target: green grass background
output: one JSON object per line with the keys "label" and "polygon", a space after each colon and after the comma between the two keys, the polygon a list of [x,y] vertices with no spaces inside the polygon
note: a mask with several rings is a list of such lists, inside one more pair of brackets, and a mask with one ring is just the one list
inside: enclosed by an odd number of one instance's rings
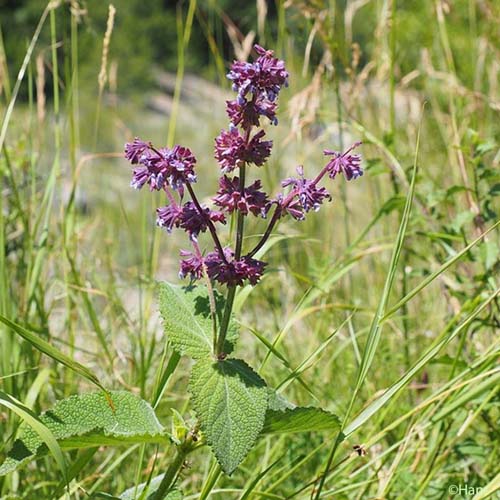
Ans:
{"label": "green grass background", "polygon": [[[269,165],[253,171],[271,192],[301,164],[311,176],[324,165],[323,148],[341,149],[360,139],[366,174],[353,183],[333,182],[334,201],[302,223],[283,221],[266,255],[270,270],[237,312],[243,330],[238,352],[289,399],[299,404],[321,406],[337,414],[353,432],[335,449],[335,435],[298,435],[262,440],[231,478],[222,476],[204,448],[192,455],[178,482],[188,498],[311,498],[328,463],[320,498],[448,499],[451,484],[484,488],[475,498],[494,498],[500,486],[499,464],[499,232],[496,228],[466,251],[461,251],[498,221],[500,186],[499,162],[500,52],[497,2],[486,0],[275,2],[265,11],[257,1],[242,20],[223,3],[191,1],[146,13],[160,25],[158,37],[168,37],[168,50],[151,55],[148,25],[119,2],[104,69],[108,79],[100,89],[98,82],[108,2],[31,2],[26,31],[16,37],[3,10],[0,67],[2,126],[0,137],[0,314],[24,325],[95,373],[108,388],[131,390],[151,402],[170,351],[163,336],[154,295],[155,280],[177,280],[179,249],[188,245],[181,235],[168,236],[154,226],[154,209],[162,203],[161,196],[130,190],[130,168],[122,157],[123,144],[136,135],[160,145],[178,143],[191,147],[198,159],[198,190],[203,199],[215,192],[219,171],[213,156],[213,139],[225,125],[224,101],[232,95],[224,76],[235,50],[227,33],[233,23],[284,58],[291,73],[290,87],[282,92],[279,127],[267,130],[275,145]],[[93,389],[86,381],[0,325],[0,389],[39,413],[66,396]],[[67,453],[68,462],[82,465],[71,487],[71,498],[89,498],[103,492],[114,495],[146,479],[153,468],[161,473],[172,458],[173,450],[137,445],[131,448],[103,448],[85,459],[84,452]],[[50,499],[61,477],[55,459],[50,456],[0,480],[0,498]],[[173,407],[188,420],[194,418],[186,390],[188,367],[184,360],[170,379],[156,410],[162,423],[169,425]],[[1,457],[7,452],[22,420],[3,407],[0,411]],[[156,83],[156,74],[167,69],[175,71],[173,94],[165,96]],[[411,212],[405,208],[415,164],[417,168]],[[401,244],[399,260],[391,259],[397,241]],[[354,445],[363,445],[367,456],[357,456]],[[286,362],[268,350],[272,342]],[[262,224],[254,223],[254,233],[263,232]]]}

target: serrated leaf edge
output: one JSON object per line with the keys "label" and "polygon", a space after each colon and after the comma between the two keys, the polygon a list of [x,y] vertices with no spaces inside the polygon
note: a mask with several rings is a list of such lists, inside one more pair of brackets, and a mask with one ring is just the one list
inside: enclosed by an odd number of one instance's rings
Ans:
{"label": "serrated leaf edge", "polygon": [[[192,392],[191,383],[191,379],[187,389],[192,398],[194,411],[200,423],[201,429],[208,445],[209,445],[218,464],[222,470],[224,466],[219,459],[214,450],[212,441],[209,437],[207,433],[203,432],[203,428],[204,424],[197,408],[196,395]],[[238,358],[227,358],[223,361],[236,360],[242,362],[245,366],[249,368],[253,373],[264,385],[267,389],[267,385],[264,379],[247,363],[245,361]],[[261,427],[249,449],[249,453],[260,437],[265,423],[265,416],[268,410],[267,409],[262,422]],[[266,407],[269,403],[269,393],[266,389]],[[199,362],[207,361],[209,359],[205,358],[205,359],[196,360],[195,364]],[[236,469],[236,468],[226,474],[230,476]],[[211,359],[215,363],[218,361],[215,357]]]}

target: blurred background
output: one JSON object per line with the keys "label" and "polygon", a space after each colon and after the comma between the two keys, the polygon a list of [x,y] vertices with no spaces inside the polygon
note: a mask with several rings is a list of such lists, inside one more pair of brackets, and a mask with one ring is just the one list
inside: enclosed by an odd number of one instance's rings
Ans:
{"label": "blurred background", "polygon": [[[500,4],[493,0],[250,0],[145,0],[86,1],[0,0],[0,110],[3,117],[0,139],[0,313],[25,325],[96,372],[110,388],[126,388],[151,401],[169,351],[162,334],[154,293],[156,279],[178,282],[178,252],[189,245],[182,235],[168,235],[155,226],[155,208],[164,204],[160,194],[130,189],[131,169],[123,157],[124,143],[138,136],[159,146],[182,144],[192,149],[198,160],[198,191],[207,202],[215,192],[220,171],[213,157],[213,139],[228,125],[224,101],[233,97],[226,74],[233,59],[250,60],[254,42],[274,50],[290,71],[290,86],[280,94],[279,126],[266,129],[275,146],[269,164],[249,174],[261,178],[270,194],[301,164],[310,177],[324,166],[323,148],[341,150],[360,139],[365,176],[350,184],[337,179],[330,185],[334,200],[303,222],[283,221],[265,252],[270,269],[259,287],[244,289],[237,301],[242,337],[239,347],[268,382],[297,404],[321,406],[343,417],[352,395],[369,327],[382,293],[415,162],[418,168],[414,203],[390,301],[392,306],[499,220]],[[496,229],[386,320],[371,372],[355,403],[356,412],[414,367],[428,348],[463,322],[471,320],[447,348],[422,365],[414,377],[338,453],[339,464],[328,477],[323,498],[447,498],[448,486],[459,481],[481,487],[494,479],[498,462],[498,369],[500,319],[498,297],[476,317],[473,311],[496,290],[499,273],[499,233]],[[325,435],[265,439],[231,478],[220,477],[209,494],[214,498],[242,498],[247,484],[279,456],[280,464],[260,481],[256,498],[310,498],[315,479],[323,469],[331,444]],[[39,411],[70,395],[92,387],[0,326],[0,388]],[[87,498],[101,491],[116,495],[152,470],[155,447],[100,450],[83,465],[74,498]],[[0,481],[0,498],[49,498],[60,477],[51,457]],[[186,388],[188,367],[182,364],[172,377],[156,412],[167,426],[174,408],[189,420],[192,415]],[[199,453],[182,476],[182,487],[194,499],[216,470]],[[7,452],[19,422],[0,412],[1,458]],[[367,444],[368,456],[359,458],[351,446]],[[250,232],[263,233],[262,221],[251,221]],[[283,359],[271,354],[263,338],[280,350]],[[171,450],[160,450],[159,461],[168,461]]]}

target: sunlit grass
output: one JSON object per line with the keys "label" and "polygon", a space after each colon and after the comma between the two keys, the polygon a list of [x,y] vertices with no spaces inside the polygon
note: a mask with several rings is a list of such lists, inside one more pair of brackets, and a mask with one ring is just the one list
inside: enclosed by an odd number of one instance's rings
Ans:
{"label": "sunlit grass", "polygon": [[[195,453],[178,481],[187,498],[444,498],[451,483],[498,489],[498,366],[500,320],[498,306],[499,237],[498,224],[499,192],[498,107],[494,76],[487,78],[484,62],[498,56],[492,22],[474,25],[488,43],[477,46],[469,39],[478,57],[475,82],[461,72],[461,62],[472,55],[453,38],[454,17],[438,1],[425,1],[435,14],[426,29],[437,34],[432,45],[422,46],[422,61],[413,74],[400,74],[398,50],[407,49],[401,31],[390,29],[389,16],[398,17],[396,2],[365,2],[374,14],[373,35],[358,66],[354,65],[347,32],[338,40],[332,9],[309,9],[310,31],[324,64],[319,82],[305,102],[292,98],[311,83],[316,66],[303,53],[294,48],[294,34],[285,24],[307,12],[298,2],[287,9],[279,2],[277,39],[266,42],[280,50],[292,69],[291,86],[283,92],[280,125],[267,131],[276,144],[272,161],[259,172],[271,191],[300,164],[312,170],[324,163],[323,148],[340,148],[352,140],[364,140],[365,176],[341,190],[334,187],[334,202],[300,225],[284,221],[265,250],[270,269],[259,288],[243,289],[235,299],[243,336],[238,347],[271,384],[297,404],[323,406],[343,419],[345,437],[319,434],[264,438],[233,476],[226,478],[202,450]],[[97,70],[95,88],[79,88],[77,51],[60,51],[55,19],[66,5],[52,5],[40,22],[52,37],[51,47],[43,47],[54,88],[44,121],[37,122],[36,63],[29,50],[21,84],[29,87],[28,102],[18,101],[16,85],[3,85],[0,226],[0,314],[22,326],[94,373],[107,389],[130,389],[154,405],[161,421],[168,426],[175,408],[186,420],[193,417],[186,386],[188,370],[165,343],[155,301],[155,280],[177,281],[177,254],[183,243],[154,227],[154,209],[162,203],[161,197],[130,190],[130,169],[120,157],[124,142],[137,135],[161,144],[179,142],[192,148],[198,158],[201,196],[208,196],[215,189],[219,170],[213,158],[213,138],[226,125],[223,91],[193,102],[182,97],[185,58],[189,57],[189,35],[197,6],[193,1],[178,14],[179,64],[173,114],[162,114],[147,107],[148,97],[121,97],[118,86],[118,105],[105,90],[97,103]],[[29,337],[22,338],[2,323],[0,330],[0,386],[3,392],[38,413],[66,396],[93,389],[90,383]],[[164,471],[173,456],[173,448],[138,446],[67,453],[71,498],[85,498],[100,491],[115,495]],[[0,495],[32,499],[65,494],[57,461],[51,456],[0,480]],[[1,457],[8,450],[21,422],[13,412],[0,413]],[[215,70],[220,74],[221,56],[211,38]],[[78,28],[73,18],[71,44],[77,44]],[[354,445],[364,446],[367,456],[359,456]],[[361,22],[362,6],[353,19]],[[480,8],[470,0],[473,13]]]}

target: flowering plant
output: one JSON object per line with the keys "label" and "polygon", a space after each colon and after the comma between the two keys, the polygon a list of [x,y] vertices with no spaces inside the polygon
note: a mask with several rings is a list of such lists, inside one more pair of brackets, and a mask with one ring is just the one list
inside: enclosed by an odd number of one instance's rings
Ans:
{"label": "flowering plant", "polygon": [[[305,178],[303,166],[297,167],[297,176],[284,179],[280,185],[285,190],[272,197],[263,190],[261,181],[246,182],[248,168],[261,168],[271,155],[273,141],[267,140],[262,124],[267,120],[274,125],[278,124],[277,115],[278,99],[281,89],[288,85],[288,74],[283,61],[275,57],[272,51],[254,45],[257,57],[253,63],[235,61],[227,75],[237,96],[225,104],[230,126],[215,138],[215,157],[220,167],[221,174],[212,207],[202,204],[196,195],[195,184],[197,180],[196,159],[190,148],[176,145],[172,148],[156,148],[153,144],[137,138],[125,146],[125,157],[134,165],[132,187],[140,189],[146,185],[152,190],[164,191],[167,204],[157,209],[157,224],[169,233],[175,229],[183,229],[189,237],[191,250],[181,250],[180,277],[190,279],[190,286],[181,288],[165,283],[160,286],[160,309],[168,338],[174,350],[195,360],[189,385],[198,422],[179,441],[179,453],[182,458],[201,442],[207,442],[212,448],[222,469],[229,474],[240,464],[262,433],[292,432],[303,424],[305,416],[313,422],[322,421],[325,427],[337,425],[336,416],[314,408],[298,408],[278,397],[244,361],[230,357],[237,337],[237,328],[232,311],[237,288],[247,284],[256,285],[265,271],[267,263],[255,258],[280,220],[288,216],[300,222],[311,211],[318,211],[323,203],[332,199],[323,182],[342,174],[348,181],[363,175],[360,156],[351,152],[361,143],[355,143],[345,152],[325,150],[328,161],[314,178]],[[253,248],[244,248],[245,219],[250,216],[266,219],[266,228]],[[225,245],[221,228],[232,214],[237,219],[234,246]],[[172,487],[176,475],[166,473],[159,489],[158,498]],[[206,250],[200,246],[199,235],[208,231],[214,248]],[[194,286],[193,282],[203,279],[206,286]],[[216,288],[226,286],[225,298]]]}

